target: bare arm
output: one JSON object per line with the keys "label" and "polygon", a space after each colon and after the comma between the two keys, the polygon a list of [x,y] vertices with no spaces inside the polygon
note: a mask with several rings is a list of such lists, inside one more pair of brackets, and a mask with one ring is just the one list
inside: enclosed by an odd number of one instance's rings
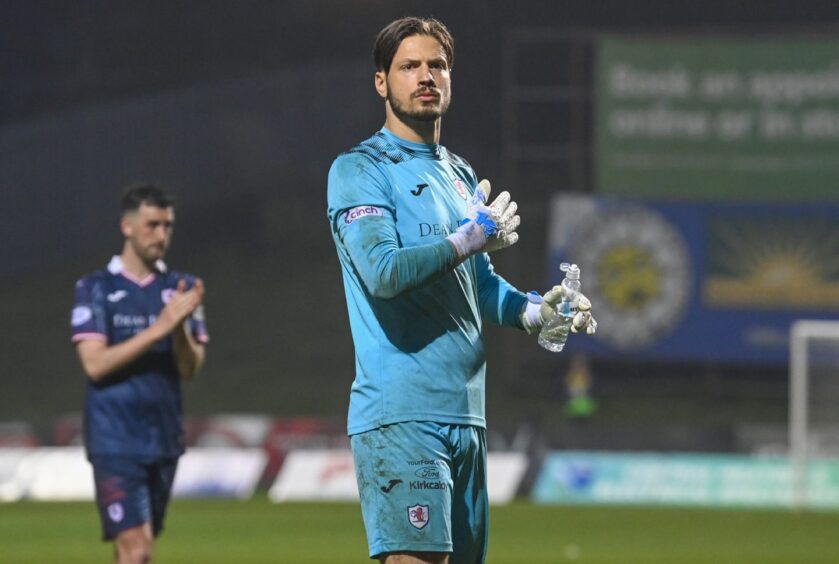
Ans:
{"label": "bare arm", "polygon": [[146,352],[160,339],[166,335],[156,323],[129,339],[116,345],[109,346],[104,342],[96,340],[85,340],[77,343],[76,349],[85,373],[94,382],[100,381],[110,374],[127,365],[138,358]]}
{"label": "bare arm", "polygon": [[[203,362],[204,354],[203,345],[196,342],[187,332],[185,320],[202,303],[204,290],[203,283],[199,280],[190,291],[184,293],[185,283],[182,279],[169,303],[162,310],[155,323],[126,341],[110,346],[101,341],[87,340],[79,342],[76,347],[84,371],[91,380],[97,382],[134,361],[152,348],[155,343],[170,334],[174,334],[174,351],[178,370],[182,377],[192,377]],[[186,340],[188,344],[179,346],[179,340]]]}

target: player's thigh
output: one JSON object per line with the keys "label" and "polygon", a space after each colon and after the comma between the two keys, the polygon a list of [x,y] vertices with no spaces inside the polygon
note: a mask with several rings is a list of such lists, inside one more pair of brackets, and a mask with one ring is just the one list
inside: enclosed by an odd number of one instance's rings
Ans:
{"label": "player's thigh", "polygon": [[487,548],[489,517],[489,508],[487,488],[487,459],[485,430],[479,427],[458,425],[452,427],[452,442],[456,447],[453,454],[454,482],[452,494],[452,529],[453,551],[450,560],[451,564],[479,564],[485,561]]}
{"label": "player's thigh", "polygon": [[152,528],[154,536],[158,536],[163,528],[166,512],[170,499],[178,462],[178,458],[167,458],[163,459],[158,459],[149,469],[149,483],[151,507],[151,516]]}
{"label": "player's thigh", "polygon": [[152,522],[151,495],[148,483],[148,461],[133,458],[117,456],[93,456],[90,460],[93,467],[96,493],[96,501],[102,524],[104,540],[114,539],[120,532]]}
{"label": "player's thigh", "polygon": [[441,426],[435,423],[410,421],[387,426],[353,436],[351,440],[363,515],[371,557],[394,553],[446,553],[452,550],[451,527],[451,493],[452,483],[448,439],[445,433],[440,433]]}

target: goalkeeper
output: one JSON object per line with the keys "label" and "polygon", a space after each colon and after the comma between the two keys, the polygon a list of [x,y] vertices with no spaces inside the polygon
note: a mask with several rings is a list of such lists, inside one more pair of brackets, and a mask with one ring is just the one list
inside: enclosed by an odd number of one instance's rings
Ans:
{"label": "goalkeeper", "polygon": [[[370,555],[384,562],[483,562],[486,556],[488,516],[484,403],[485,355],[482,324],[489,322],[534,332],[553,314],[563,292],[557,286],[545,298],[521,293],[494,272],[488,253],[513,245],[518,240],[516,205],[506,191],[491,199],[489,181],[479,181],[468,163],[439,144],[441,117],[449,107],[453,41],[444,24],[432,19],[402,18],[382,29],[374,46],[375,88],[385,103],[385,127],[335,160],[328,178],[328,216],[341,266],[355,351],[355,378],[351,390],[348,423]],[[594,332],[589,303],[583,296],[573,330]]]}

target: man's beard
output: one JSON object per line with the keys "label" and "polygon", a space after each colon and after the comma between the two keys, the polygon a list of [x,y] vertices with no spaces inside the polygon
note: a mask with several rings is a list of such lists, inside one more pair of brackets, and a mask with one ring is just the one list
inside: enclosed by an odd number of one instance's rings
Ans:
{"label": "man's beard", "polygon": [[152,267],[160,260],[164,260],[167,250],[168,245],[163,245],[162,248],[155,246],[142,247],[137,243],[132,243],[132,245],[134,252],[147,266]]}
{"label": "man's beard", "polygon": [[450,102],[450,98],[445,98],[441,91],[440,98],[444,102],[438,107],[423,107],[418,110],[410,110],[405,108],[391,93],[389,89],[387,97],[391,109],[398,118],[402,121],[410,120],[422,122],[429,122],[434,121],[444,115],[448,109]]}

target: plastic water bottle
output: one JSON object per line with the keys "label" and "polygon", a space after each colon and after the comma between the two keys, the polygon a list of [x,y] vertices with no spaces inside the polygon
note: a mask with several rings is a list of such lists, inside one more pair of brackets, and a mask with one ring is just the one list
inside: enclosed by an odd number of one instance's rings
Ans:
{"label": "plastic water bottle", "polygon": [[581,290],[580,269],[576,264],[562,263],[559,269],[567,274],[561,283],[565,290],[563,299],[557,307],[558,315],[544,324],[538,338],[538,343],[544,348],[553,352],[559,352],[563,350],[566,341],[572,325],[573,319],[578,310],[580,288]]}

